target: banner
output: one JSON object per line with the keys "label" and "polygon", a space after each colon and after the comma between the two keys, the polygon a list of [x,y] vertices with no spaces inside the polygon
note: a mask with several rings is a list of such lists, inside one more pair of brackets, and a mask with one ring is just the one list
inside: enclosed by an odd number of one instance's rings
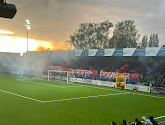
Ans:
{"label": "banner", "polygon": [[142,86],[138,85],[126,84],[126,89],[131,90],[133,90],[145,92],[150,92],[150,86]]}
{"label": "banner", "polygon": [[71,69],[71,72],[75,75],[81,75],[85,76],[98,77],[98,71],[94,70],[90,70],[76,69]]}
{"label": "banner", "polygon": [[146,48],[146,56],[156,56],[159,51],[161,48],[157,47],[148,47],[150,48]]}
{"label": "banner", "polygon": [[132,56],[145,56],[145,48],[136,48]]}
{"label": "banner", "polygon": [[51,70],[58,70],[65,71],[69,71],[70,69],[65,67],[53,65],[50,65],[46,66],[46,69]]}
{"label": "banner", "polygon": [[161,47],[156,56],[165,56],[165,47]]}
{"label": "banner", "polygon": [[137,48],[123,48],[123,56],[132,56],[136,49]]}
{"label": "banner", "polygon": [[123,48],[116,48],[112,56],[123,56]]}
{"label": "banner", "polygon": [[165,56],[165,47],[156,47],[142,48],[136,47],[138,48],[122,48],[106,49],[97,49],[81,50],[75,50],[75,56]]}
{"label": "banner", "polygon": [[151,87],[151,93],[154,93],[165,94],[165,88],[163,87]]}
{"label": "banner", "polygon": [[88,56],[96,56],[96,54],[98,50],[99,49],[89,49]]}
{"label": "banner", "polygon": [[127,81],[130,80],[128,81],[137,80],[139,79],[139,73],[132,73],[134,74],[126,73],[112,72],[106,72],[102,70],[100,72],[100,77],[103,78],[108,78],[115,79],[117,75],[118,76],[123,76],[127,78]]}
{"label": "banner", "polygon": [[73,82],[82,83],[95,85],[102,86],[111,87],[116,88],[116,83],[115,82],[111,82],[98,80],[85,79],[79,78],[70,78],[69,81]]}
{"label": "banner", "polygon": [[83,50],[81,54],[81,56],[88,56],[88,50]]}
{"label": "banner", "polygon": [[81,56],[81,55],[83,51],[84,50],[75,50],[75,56]]}
{"label": "banner", "polygon": [[[51,70],[65,71],[69,71],[73,74],[76,75],[80,75],[80,77],[84,76],[93,77],[98,77],[98,71],[96,70],[92,70],[76,69],[72,69],[60,66],[50,65],[49,64],[46,68],[46,69]],[[103,78],[115,79],[117,75],[118,76],[123,76],[127,78],[127,81],[132,82],[130,81],[135,81],[139,80],[139,73],[132,73],[134,74],[127,73],[111,72],[106,72],[102,70],[100,72],[100,77]]]}
{"label": "banner", "polygon": [[104,56],[105,50],[103,49],[98,49],[97,54],[96,52],[96,56]]}
{"label": "banner", "polygon": [[116,49],[105,49],[104,57],[105,56],[112,56],[115,50]]}
{"label": "banner", "polygon": [[111,87],[116,88],[116,83],[114,82],[103,81],[97,80],[97,84],[101,86]]}

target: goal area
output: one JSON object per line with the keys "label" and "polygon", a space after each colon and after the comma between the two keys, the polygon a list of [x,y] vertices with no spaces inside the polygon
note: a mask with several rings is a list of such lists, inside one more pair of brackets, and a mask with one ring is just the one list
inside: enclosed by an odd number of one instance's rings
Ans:
{"label": "goal area", "polygon": [[69,83],[69,79],[71,74],[72,73],[68,71],[64,71],[52,70],[48,70],[48,81],[51,80],[56,80],[67,81],[65,82]]}

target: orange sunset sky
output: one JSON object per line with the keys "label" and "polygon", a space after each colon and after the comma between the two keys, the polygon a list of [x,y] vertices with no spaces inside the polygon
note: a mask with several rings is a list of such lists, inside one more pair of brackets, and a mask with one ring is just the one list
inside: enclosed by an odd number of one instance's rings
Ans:
{"label": "orange sunset sky", "polygon": [[[14,36],[14,33],[9,31],[1,30],[0,31],[0,48],[1,52],[9,52],[24,53],[27,49],[27,38],[23,37],[20,37]],[[28,50],[31,51],[45,51],[49,48],[50,51],[56,50],[58,49],[67,50],[67,46],[66,48],[64,41],[63,43],[61,42],[49,41],[45,41],[33,39],[29,38],[28,41]]]}

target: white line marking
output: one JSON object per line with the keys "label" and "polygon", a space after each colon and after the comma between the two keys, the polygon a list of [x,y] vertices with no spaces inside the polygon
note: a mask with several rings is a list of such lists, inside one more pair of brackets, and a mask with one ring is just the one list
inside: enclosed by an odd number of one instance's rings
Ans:
{"label": "white line marking", "polygon": [[78,98],[70,98],[71,100],[74,99],[80,99]]}
{"label": "white line marking", "polygon": [[[55,80],[51,80],[50,78],[49,83],[51,81],[52,82],[56,82],[57,84],[57,82],[61,84],[61,83],[66,84],[68,84],[68,83],[65,82],[67,81]],[[43,80],[48,82],[48,79],[38,78],[30,78],[33,79],[39,80],[43,81]],[[71,85],[75,86],[79,86],[80,85],[74,84],[70,84]],[[29,80],[29,78],[24,79],[27,80]]]}
{"label": "white line marking", "polygon": [[157,96],[150,96],[153,97],[159,97]]}
{"label": "white line marking", "polygon": [[20,81],[29,82],[29,83],[33,83],[41,85],[52,86],[62,88],[68,88],[81,87],[81,85],[77,86],[63,86],[65,87],[61,86],[54,85],[43,83],[36,82],[24,80],[17,79]]}
{"label": "white line marking", "polygon": [[[67,86],[65,87],[59,86],[48,84],[36,82],[24,80],[19,79],[17,80],[28,82],[39,84],[44,85],[52,86],[62,88],[77,87],[83,87],[81,86],[85,87],[94,88],[104,90],[112,91],[123,92],[119,94],[128,94],[129,93],[139,95],[149,96],[152,97],[161,98],[165,99],[165,97],[154,96],[150,95],[140,94],[131,92],[127,92],[118,90],[108,89],[97,87],[83,85],[75,86]],[[47,102],[62,101],[66,100],[79,99],[84,98],[88,98],[93,97],[91,98],[95,97],[104,96],[113,95],[117,95],[115,94],[108,94],[106,95],[99,95],[95,96],[81,97],[77,98],[65,99],[57,100],[47,101],[43,101],[38,100],[36,101],[44,103]],[[18,96],[20,96],[18,94],[14,94],[9,92],[5,92],[11,94]],[[24,97],[22,98],[27,98],[32,100],[32,98]]]}
{"label": "white line marking", "polygon": [[90,86],[81,85],[71,86],[63,86],[65,87],[59,86],[48,84],[42,83],[30,81],[18,79],[18,80],[27,82],[39,84],[44,85],[57,87],[62,88],[67,88],[80,87],[86,87],[100,89],[102,90],[113,91],[125,93],[124,91],[116,90],[103,88]]}
{"label": "white line marking", "polygon": [[162,116],[154,118],[154,119],[158,119],[163,118],[165,117],[165,115],[163,116]]}
{"label": "white line marking", "polygon": [[[110,91],[114,91],[118,92],[127,93],[125,91],[115,90],[111,88],[106,89],[106,88],[97,87],[93,87],[93,85],[89,86],[83,86],[85,87],[94,88],[104,90]],[[88,85],[88,84],[87,83],[87,85]]]}
{"label": "white line marking", "polygon": [[148,95],[142,94],[145,96],[150,96],[152,95]]}
{"label": "white line marking", "polygon": [[155,96],[142,94],[135,93],[131,93],[133,94],[146,96],[158,98],[162,98],[165,99],[165,97]]}
{"label": "white line marking", "polygon": [[36,99],[35,99],[24,96],[10,92],[2,90],[0,90],[1,92],[5,93],[16,96],[20,97],[31,100],[38,102],[42,102],[40,103],[44,102]]}
{"label": "white line marking", "polygon": [[[80,99],[83,98],[90,98],[88,97],[79,97]],[[108,96],[107,94],[106,96]]]}
{"label": "white line marking", "polygon": [[118,93],[116,94],[112,94],[100,95],[92,96],[82,97],[74,98],[64,99],[56,100],[44,101],[44,103],[52,102],[61,101],[70,101],[76,99],[83,99],[92,98],[96,98],[101,96],[105,96],[116,95],[125,94],[129,94],[127,93]]}
{"label": "white line marking", "polygon": [[[72,100],[70,99],[61,99],[64,100]],[[57,100],[56,99],[56,101],[57,101]]]}
{"label": "white line marking", "polygon": [[165,98],[163,97],[156,97],[159,98]]}
{"label": "white line marking", "polygon": [[83,85],[75,86],[67,86],[65,87],[59,86],[48,84],[47,84],[36,82],[30,81],[22,80],[20,81],[30,82],[38,84],[52,86],[61,88],[65,88],[76,87],[85,87],[98,89],[102,90],[113,91],[124,93],[130,93],[138,95],[148,96],[152,97],[165,99],[165,97],[154,96],[150,95],[140,94],[138,93],[128,92],[117,90],[115,90],[111,88],[105,88],[97,87],[90,85],[92,86],[86,86],[89,84],[85,85],[87,84]]}
{"label": "white line marking", "polygon": [[92,97],[93,98],[94,97],[95,98],[100,96],[89,96],[87,97]]}
{"label": "white line marking", "polygon": [[107,95],[97,95],[100,96],[109,96]]}
{"label": "white line marking", "polygon": [[[89,88],[96,88],[96,89],[108,90],[108,91],[117,91],[117,92],[123,92],[123,93],[126,93],[124,91],[120,91],[120,90],[115,90],[109,87],[111,89],[101,88],[100,87],[93,87],[93,85],[92,84],[84,84],[84,85],[71,84],[72,85],[80,86],[81,87],[84,86],[84,87],[89,87]],[[57,82],[57,81],[65,84],[68,84],[68,83],[64,83],[63,81],[60,81],[60,80],[55,80],[56,81],[50,80],[51,82]],[[46,79],[38,79],[38,78],[32,78],[32,79],[37,79],[37,80],[46,80],[47,81]],[[56,86],[56,87],[60,87],[60,88],[67,88],[67,87]],[[83,83],[79,83],[79,84],[83,84]],[[87,85],[91,85],[91,86],[87,86]],[[72,86],[68,86],[68,88]],[[24,81],[24,80],[21,80],[21,81]],[[31,81],[32,83],[33,81]],[[104,87],[103,85],[102,87]],[[20,79],[19,80],[20,80]],[[29,79],[28,79],[29,80]],[[26,80],[25,80],[26,81]],[[43,83],[42,83],[43,84]],[[45,84],[45,83],[44,84]],[[49,85],[50,85],[50,84]],[[54,85],[53,86],[54,86]]]}

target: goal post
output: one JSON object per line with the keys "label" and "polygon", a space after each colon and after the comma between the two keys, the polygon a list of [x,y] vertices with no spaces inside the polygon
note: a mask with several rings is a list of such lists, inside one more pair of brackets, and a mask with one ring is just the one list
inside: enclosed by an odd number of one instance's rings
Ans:
{"label": "goal post", "polygon": [[52,79],[58,80],[65,81],[68,83],[69,83],[69,76],[70,72],[68,71],[64,71],[52,70],[48,70],[48,82],[51,78]]}
{"label": "goal post", "polygon": [[[126,77],[124,76],[116,76],[116,88],[121,88],[121,84],[123,81],[126,85]],[[124,87],[125,89],[125,84]]]}

